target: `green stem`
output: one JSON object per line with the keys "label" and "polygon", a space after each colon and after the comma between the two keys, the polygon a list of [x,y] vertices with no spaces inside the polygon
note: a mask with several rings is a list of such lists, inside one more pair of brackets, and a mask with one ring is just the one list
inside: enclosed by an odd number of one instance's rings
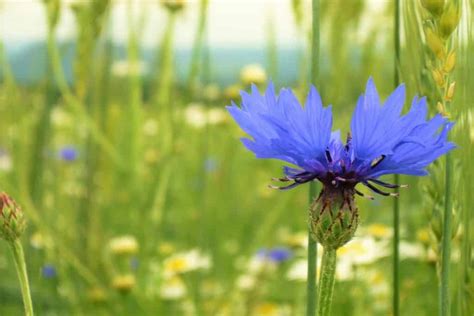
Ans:
{"label": "green stem", "polygon": [[209,0],[201,0],[200,5],[199,14],[199,18],[196,37],[195,37],[192,51],[191,64],[188,77],[188,86],[191,90],[192,93],[196,92],[197,84],[196,80],[200,70],[200,57],[203,52],[204,44],[204,38],[207,21],[207,11]]}
{"label": "green stem", "polygon": [[451,241],[452,197],[451,191],[452,187],[452,161],[451,154],[447,154],[446,157],[445,191],[445,204],[443,224],[442,245],[441,274],[440,299],[440,316],[447,316],[450,314],[449,289],[450,259],[451,247],[450,243]]}
{"label": "green stem", "polygon": [[[398,316],[400,313],[400,270],[399,253],[400,231],[400,226],[399,222],[400,218],[399,211],[400,213],[400,206],[399,199],[395,198],[393,201],[393,227],[394,231],[393,244],[393,300],[393,316]],[[395,175],[394,180],[395,185],[399,185],[399,175]],[[398,189],[399,188],[395,189],[395,193],[398,193]]]}
{"label": "green stem", "polygon": [[[316,309],[316,299],[317,295],[316,282],[317,277],[316,273],[317,271],[317,243],[311,235],[310,225],[308,225],[308,255],[307,288],[307,316],[314,316]],[[311,181],[309,192],[309,202],[312,203],[316,193],[316,183]]]}
{"label": "green stem", "polygon": [[333,292],[335,280],[336,260],[336,250],[332,249],[324,248],[323,253],[321,267],[320,277],[318,289],[317,316],[327,316],[330,314]]}
{"label": "green stem", "polygon": [[[393,316],[397,316],[401,313],[399,309],[400,303],[400,273],[399,250],[400,231],[399,222],[400,205],[398,197],[393,200],[393,227],[394,231],[393,248]],[[395,0],[394,21],[394,46],[395,50],[394,71],[394,87],[398,86],[400,82],[399,74],[400,52],[400,0]],[[398,175],[394,175],[394,184],[399,185],[400,180]],[[398,187],[395,192],[398,193]]]}
{"label": "green stem", "polygon": [[21,290],[24,304],[25,311],[25,315],[29,316],[33,316],[33,306],[31,298],[29,286],[26,266],[23,249],[21,243],[18,239],[16,240],[10,243],[10,244],[14,258],[16,268],[20,283]]}
{"label": "green stem", "polygon": [[312,84],[317,85],[319,82],[319,70],[320,48],[320,5],[319,0],[312,0],[312,29],[311,46],[312,54],[311,61],[311,80]]}

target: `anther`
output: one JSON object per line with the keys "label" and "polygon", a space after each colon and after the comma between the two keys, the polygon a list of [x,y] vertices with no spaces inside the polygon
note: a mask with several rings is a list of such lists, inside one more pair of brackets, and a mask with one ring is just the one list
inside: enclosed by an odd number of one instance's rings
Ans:
{"label": "anther", "polygon": [[355,190],[355,193],[362,197],[366,198],[370,200],[374,200],[374,197],[363,193],[357,190]]}
{"label": "anther", "polygon": [[332,162],[332,158],[330,153],[329,150],[326,150],[325,153],[327,161],[330,163]]}
{"label": "anther", "polygon": [[386,156],[385,155],[381,155],[380,157],[374,159],[371,163],[371,168],[375,168],[378,165],[384,160]]}

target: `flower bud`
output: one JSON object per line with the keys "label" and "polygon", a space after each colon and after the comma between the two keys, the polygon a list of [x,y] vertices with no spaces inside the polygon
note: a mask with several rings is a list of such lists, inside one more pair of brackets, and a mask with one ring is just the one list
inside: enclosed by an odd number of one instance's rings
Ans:
{"label": "flower bud", "polygon": [[133,255],[137,253],[139,248],[139,244],[134,236],[126,235],[123,236],[117,237],[110,240],[108,245],[110,250],[112,254],[117,255],[122,255],[126,256],[129,255]]}
{"label": "flower bud", "polygon": [[444,8],[445,2],[445,0],[421,0],[421,2],[422,6],[434,16],[439,17],[442,13]]}
{"label": "flower bud", "polygon": [[136,280],[134,275],[130,274],[126,274],[124,275],[119,275],[115,277],[112,281],[112,287],[120,292],[125,293],[129,292],[135,285],[136,284]]}
{"label": "flower bud", "polygon": [[454,5],[452,4],[451,3],[442,15],[440,19],[439,26],[440,33],[445,39],[449,37],[459,24],[460,16],[458,8]]}
{"label": "flower bud", "polygon": [[444,64],[443,69],[446,73],[450,73],[454,68],[456,63],[456,53],[453,51],[451,51],[448,55]]}
{"label": "flower bud", "polygon": [[337,249],[351,240],[357,228],[358,222],[358,211],[354,197],[354,188],[334,188],[336,187],[325,186],[317,199],[310,205],[310,224],[312,237],[325,248],[332,249]]}
{"label": "flower bud", "polygon": [[0,195],[0,237],[10,242],[12,242],[19,238],[24,231],[26,227],[26,221],[23,213],[21,209],[14,200],[9,197],[4,191]]}
{"label": "flower bud", "polygon": [[425,30],[426,42],[428,46],[436,56],[439,60],[444,60],[446,54],[445,52],[445,48],[443,42],[439,36],[430,28],[426,28]]}

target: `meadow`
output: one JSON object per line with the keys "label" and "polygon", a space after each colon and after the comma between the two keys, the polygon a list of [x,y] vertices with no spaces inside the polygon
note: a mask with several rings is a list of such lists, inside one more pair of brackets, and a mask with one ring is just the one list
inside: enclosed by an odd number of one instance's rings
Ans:
{"label": "meadow", "polygon": [[[233,101],[241,104],[240,90],[249,91],[252,82],[263,92],[271,80],[277,89],[288,86],[304,101],[311,83],[311,2],[303,0],[265,1],[265,40],[257,45],[217,47],[210,44],[212,9],[221,0],[167,1],[91,1],[27,0],[42,7],[45,32],[43,39],[26,43],[0,38],[0,190],[8,193],[21,207],[28,224],[20,239],[24,249],[33,305],[36,315],[306,315],[308,232],[308,184],[287,191],[271,190],[272,178],[282,176],[281,161],[257,159],[238,140],[245,136],[225,108]],[[448,57],[455,50],[452,68],[443,63],[443,78],[437,77],[437,43],[426,29],[431,20],[425,1],[322,0],[320,5],[318,83],[324,105],[332,104],[336,128],[347,134],[353,109],[369,77],[373,78],[383,100],[403,81],[407,90],[406,112],[414,95],[427,96],[430,114],[441,113],[456,123],[449,138],[458,145],[452,154],[450,227],[449,293],[451,315],[474,315],[473,197],[474,91],[474,0],[443,0],[444,9],[459,12],[452,32],[441,39]],[[353,239],[339,249],[332,315],[432,315],[438,313],[445,198],[445,159],[440,159],[429,167],[430,175],[423,177],[400,176],[399,182],[407,185],[398,198],[377,196],[372,200],[356,197],[361,221]],[[6,241],[0,243],[0,315],[23,315],[23,303],[14,261]],[[278,5],[291,20],[296,34],[295,45],[283,45],[279,37],[279,21],[271,7]],[[188,48],[177,47],[177,27],[192,16],[195,22]],[[142,34],[158,10],[161,16],[154,46],[142,45]],[[57,26],[67,13],[73,17],[72,38],[58,39]],[[120,13],[127,40],[117,43],[112,36]],[[13,1],[0,2],[0,20],[18,5]],[[228,1],[230,6],[253,6],[250,1]],[[394,222],[394,200],[398,201],[399,221]],[[448,107],[437,101],[451,93]],[[394,246],[399,249],[399,259],[393,256]],[[393,182],[393,176],[383,176],[384,181]]]}

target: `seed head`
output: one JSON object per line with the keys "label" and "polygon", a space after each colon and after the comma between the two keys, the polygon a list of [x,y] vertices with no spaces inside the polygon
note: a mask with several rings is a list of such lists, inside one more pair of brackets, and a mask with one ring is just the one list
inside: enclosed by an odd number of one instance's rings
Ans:
{"label": "seed head", "polygon": [[453,51],[451,51],[448,55],[445,62],[443,69],[446,73],[450,73],[454,68],[456,63],[456,53]]}
{"label": "seed head", "polygon": [[437,69],[434,69],[432,72],[433,78],[435,82],[439,87],[443,87],[445,83],[444,77],[441,71]]}
{"label": "seed head", "polygon": [[444,8],[445,2],[445,0],[421,0],[421,3],[424,8],[433,15],[433,16],[438,17],[442,14]]}
{"label": "seed head", "polygon": [[23,213],[20,207],[16,203],[9,195],[4,192],[0,193],[0,237],[8,241],[8,242],[12,242],[19,238],[24,231],[26,227],[26,221]]}
{"label": "seed head", "polygon": [[445,47],[442,40],[431,28],[427,27],[425,30],[426,40],[428,46],[436,56],[439,60],[444,60],[446,54],[445,49]]}
{"label": "seed head", "polygon": [[453,82],[450,84],[445,97],[446,101],[452,101],[454,94],[456,83],[457,82]]}
{"label": "seed head", "polygon": [[459,24],[460,16],[459,10],[456,5],[452,4],[450,4],[446,10],[445,10],[440,19],[439,26],[440,33],[445,39],[449,37]]}

